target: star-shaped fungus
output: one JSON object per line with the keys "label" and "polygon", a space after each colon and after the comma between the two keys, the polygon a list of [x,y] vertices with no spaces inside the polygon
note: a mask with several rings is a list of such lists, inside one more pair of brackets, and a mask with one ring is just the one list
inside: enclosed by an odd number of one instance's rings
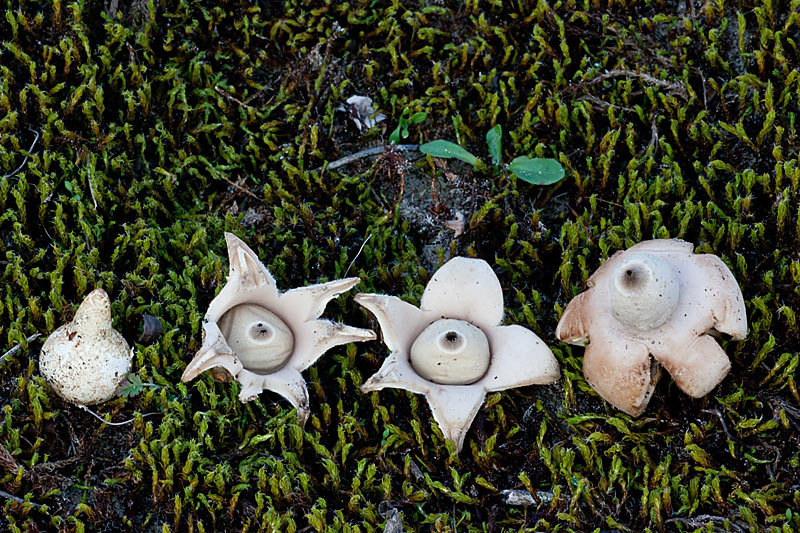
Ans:
{"label": "star-shaped fungus", "polygon": [[719,257],[711,254],[693,254],[694,244],[674,239],[661,239],[642,242],[625,251],[619,251],[606,261],[587,281],[588,289],[569,302],[557,327],[556,336],[564,342],[587,346],[582,363],[585,379],[602,397],[621,410],[635,417],[644,411],[661,373],[661,367],[667,370],[681,390],[695,398],[703,397],[722,381],[730,369],[730,359],[712,336],[723,332],[735,340],[742,340],[747,334],[746,311],[741,291],[733,275]]}
{"label": "star-shaped fungus", "polygon": [[378,371],[361,388],[362,392],[376,391],[387,387],[398,388],[425,395],[433,414],[443,433],[460,451],[468,428],[483,403],[487,392],[535,384],[548,384],[559,380],[559,366],[552,352],[535,333],[518,325],[500,326],[503,316],[503,296],[499,281],[489,265],[484,260],[455,257],[436,271],[424,291],[419,308],[396,297],[376,294],[357,294],[355,300],[375,315],[381,327],[385,344],[392,352]]}
{"label": "star-shaped fungus", "polygon": [[227,283],[210,304],[203,323],[203,345],[182,374],[182,381],[188,382],[206,370],[221,367],[241,384],[240,402],[252,401],[263,390],[270,390],[284,396],[296,407],[298,419],[304,423],[309,413],[307,387],[301,373],[332,347],[356,341],[375,340],[375,332],[319,319],[329,301],[358,284],[359,278],[350,278],[293,289],[280,294],[271,274],[247,245],[233,234],[226,233],[230,270]]}

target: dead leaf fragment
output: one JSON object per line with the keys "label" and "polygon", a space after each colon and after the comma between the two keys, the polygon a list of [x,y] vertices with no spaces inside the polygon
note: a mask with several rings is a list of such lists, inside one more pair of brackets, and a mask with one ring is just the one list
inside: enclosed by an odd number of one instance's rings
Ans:
{"label": "dead leaf fragment", "polygon": [[341,105],[338,110],[349,111],[350,117],[354,122],[359,131],[363,129],[369,130],[381,121],[385,120],[386,116],[382,113],[376,113],[372,105],[373,101],[370,97],[354,95],[346,99],[347,107]]}
{"label": "dead leaf fragment", "polygon": [[392,509],[383,516],[388,516],[386,523],[384,527],[384,533],[403,533],[403,525],[402,516],[396,509]]}
{"label": "dead leaf fragment", "polygon": [[526,490],[509,489],[501,491],[501,493],[505,498],[505,503],[514,506],[526,506],[535,505],[539,503],[548,503],[552,502],[553,494],[549,492],[537,491],[538,503],[534,497]]}
{"label": "dead leaf fragment", "polygon": [[463,234],[465,225],[465,221],[464,216],[460,211],[456,211],[455,217],[454,219],[445,221],[443,224],[445,227],[455,232],[454,238],[456,238]]}

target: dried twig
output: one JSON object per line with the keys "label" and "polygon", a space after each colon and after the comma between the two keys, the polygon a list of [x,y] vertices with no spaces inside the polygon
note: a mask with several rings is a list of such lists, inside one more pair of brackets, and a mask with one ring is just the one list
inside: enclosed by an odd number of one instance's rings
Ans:
{"label": "dried twig", "polygon": [[634,112],[635,110],[629,107],[621,106],[610,103],[592,95],[586,95],[577,99],[576,102],[587,101],[596,106],[601,107],[605,109],[609,108],[613,108],[619,110],[629,112]]}
{"label": "dried twig", "polygon": [[649,144],[638,153],[636,157],[641,158],[652,146],[654,150],[653,153],[654,157],[657,152],[659,137],[658,133],[657,120],[658,116],[653,116],[651,123],[651,138]]}
{"label": "dried twig", "polygon": [[[17,344],[7,351],[0,357],[0,361],[4,360],[8,356],[14,355],[21,347],[21,343],[17,343]],[[36,333],[27,337],[26,342],[31,342],[37,338],[42,334]]]}
{"label": "dried twig", "polygon": [[651,122],[651,139],[648,148],[648,150],[651,146],[654,147],[654,155],[658,147],[658,142],[659,138],[657,124],[657,116],[654,116]]}
{"label": "dried twig", "polygon": [[729,441],[738,442],[732,435],[729,431],[722,414],[718,409],[704,409],[700,412],[716,415],[719,420],[726,435]]}
{"label": "dried twig", "polygon": [[35,475],[42,473],[48,475],[59,469],[74,463],[83,459],[82,455],[75,455],[65,459],[54,461],[50,461],[43,463],[39,463],[32,467],[29,471],[30,474]]}
{"label": "dried twig", "polygon": [[665,523],[681,523],[690,527],[699,528],[706,526],[709,522],[715,525],[724,524],[727,522],[733,529],[733,531],[742,532],[748,531],[733,520],[718,516],[705,514],[690,518],[677,517],[666,520]]}
{"label": "dried twig", "polygon": [[222,96],[238,104],[243,107],[248,108],[253,107],[243,102],[230,94],[219,86],[215,86],[216,92]]}
{"label": "dried twig", "polygon": [[14,501],[20,504],[29,504],[33,506],[38,508],[43,505],[33,502],[27,501],[0,489],[0,496]]}
{"label": "dried twig", "polygon": [[95,211],[96,211],[98,206],[95,195],[93,185],[92,175],[94,174],[90,165],[87,175],[87,180],[91,197],[92,199]]}
{"label": "dried twig", "polygon": [[239,184],[234,182],[228,178],[223,175],[221,178],[232,186],[236,188],[255,199],[261,201],[259,200],[263,200],[251,190]]}
{"label": "dried twig", "polygon": [[694,2],[693,0],[688,0],[685,2],[689,4],[690,10],[690,17],[692,22],[691,29],[693,32],[697,26],[696,13]]}
{"label": "dried twig", "polygon": [[774,446],[764,441],[762,441],[757,447],[767,450],[769,452],[774,452],[775,457],[771,464],[766,464],[767,472],[771,479],[777,480],[781,473],[782,473],[779,469],[779,465],[781,461],[782,455],[780,449],[776,446]]}
{"label": "dried twig", "polygon": [[19,172],[20,172],[27,162],[30,154],[34,148],[39,139],[39,135],[38,131],[33,130],[29,130],[35,134],[35,137],[23,160],[23,162],[13,171],[11,173],[0,176],[1,179],[9,178],[15,176]]}
{"label": "dried twig", "polygon": [[606,204],[614,206],[618,208],[623,208],[623,205],[619,204],[619,203],[607,200],[600,198],[596,198],[598,202],[606,203]]}
{"label": "dried twig", "polygon": [[664,88],[677,93],[685,99],[688,99],[688,92],[683,83],[677,82],[671,82],[659,79],[645,73],[624,69],[613,69],[590,80],[584,83],[585,86],[591,86],[611,78],[617,78],[621,77],[630,78],[637,78],[649,84]]}
{"label": "dried twig", "polygon": [[320,171],[324,168],[330,170],[334,170],[358,160],[368,157],[381,154],[391,149],[407,152],[418,151],[420,145],[414,144],[412,145],[403,145],[381,146],[363,150],[342,158],[327,165],[327,167],[319,167],[312,170],[315,172]]}
{"label": "dried twig", "polygon": [[367,237],[362,243],[357,253],[349,265],[345,272],[343,277],[347,277],[347,273],[348,274],[350,269],[353,265],[357,258],[359,257],[363,250],[367,242],[371,239],[372,235],[371,232]]}
{"label": "dried twig", "polygon": [[707,94],[706,79],[702,70],[703,69],[698,69],[698,72],[700,76],[702,84],[703,92],[704,109],[708,109],[708,99]]}
{"label": "dried twig", "polygon": [[787,421],[800,433],[800,426],[794,419],[800,419],[800,409],[797,408],[779,398],[772,398],[768,400],[773,412],[773,416],[777,419],[781,420],[780,411],[783,410]]}

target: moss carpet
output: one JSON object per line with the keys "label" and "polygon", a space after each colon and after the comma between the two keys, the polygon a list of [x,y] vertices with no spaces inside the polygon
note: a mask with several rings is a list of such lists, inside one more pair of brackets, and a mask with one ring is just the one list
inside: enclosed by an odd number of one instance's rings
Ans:
{"label": "moss carpet", "polygon": [[[796,384],[800,349],[800,174],[797,115],[800,97],[800,0],[399,1],[6,1],[0,9],[0,353],[20,345],[0,361],[0,503],[7,531],[396,531],[400,520],[407,531],[799,531],[800,525],[800,398]],[[423,398],[395,389],[364,395],[357,390],[389,353],[380,341],[335,348],[304,373],[309,383],[311,416],[303,431],[287,401],[269,392],[241,405],[236,384],[217,383],[208,374],[182,385],[180,375],[201,342],[201,317],[227,276],[226,230],[243,238],[267,265],[283,289],[357,274],[361,291],[394,294],[416,304],[434,269],[453,254],[483,258],[492,265],[504,289],[507,322],[525,325],[548,342],[563,368],[560,383],[490,394],[457,456],[444,439]],[[605,403],[586,383],[581,372],[582,349],[556,342],[554,328],[568,300],[583,290],[589,274],[614,252],[649,238],[680,238],[722,258],[739,280],[751,327],[746,341],[723,343],[734,365],[729,376],[706,399],[692,400],[663,378],[645,414],[635,420]],[[56,397],[38,373],[37,355],[45,336],[71,316],[84,296],[98,286],[110,292],[116,326],[134,339],[137,314],[159,317],[165,331],[155,344],[136,344],[134,370],[147,387],[97,407],[113,427]],[[426,121],[409,125],[408,143],[450,139],[489,162],[484,136],[493,125],[502,124],[504,160],[520,155],[557,158],[567,177],[554,186],[534,187],[507,174],[393,150],[330,170],[325,165],[364,149],[381,146],[406,111],[427,113]],[[351,95],[367,95],[387,118],[369,131],[358,131],[344,102]],[[325,316],[359,327],[378,327],[348,294],[328,305]],[[461,215],[465,226],[459,235],[445,223]]]}

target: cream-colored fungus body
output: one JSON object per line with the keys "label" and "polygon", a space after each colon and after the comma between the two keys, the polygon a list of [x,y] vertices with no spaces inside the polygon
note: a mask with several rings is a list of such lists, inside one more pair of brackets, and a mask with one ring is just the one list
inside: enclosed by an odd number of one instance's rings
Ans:
{"label": "cream-colored fungus body", "polygon": [[499,281],[489,265],[484,260],[455,257],[435,272],[425,289],[419,308],[394,296],[375,294],[358,294],[355,300],[375,315],[381,327],[385,344],[392,352],[379,369],[362,387],[363,392],[377,391],[386,388],[398,388],[425,395],[435,419],[445,436],[460,450],[470,425],[484,401],[486,393],[522,386],[552,383],[560,378],[558,363],[550,350],[534,332],[517,325],[501,326],[503,315],[503,295]]}
{"label": "cream-colored fungus body", "polygon": [[243,403],[254,399],[264,390],[271,390],[288,399],[296,408],[299,421],[304,423],[309,413],[307,387],[301,372],[310,366],[330,348],[351,342],[375,339],[374,332],[320,319],[327,303],[359,282],[359,278],[349,278],[280,292],[271,274],[247,245],[233,234],[226,233],[230,269],[227,283],[210,304],[203,322],[203,344],[183,372],[182,381],[188,382],[207,370],[212,370],[212,376],[234,377],[242,386],[238,397]]}
{"label": "cream-colored fungus body", "polygon": [[245,368],[258,373],[269,373],[279,369],[289,360],[294,346],[294,338],[290,329],[278,316],[266,309],[256,304],[241,304],[230,309],[220,318],[219,323],[220,330],[230,346]]}
{"label": "cream-colored fungus body", "polygon": [[620,322],[634,329],[645,331],[651,330],[663,324],[671,317],[677,306],[680,293],[680,284],[675,271],[670,263],[653,254],[640,253],[632,255],[616,267],[609,277],[611,307],[614,317]]}
{"label": "cream-colored fungus body", "polygon": [[89,405],[106,401],[114,397],[118,386],[132,368],[132,350],[121,334],[112,328],[109,297],[103,289],[96,289],[89,294],[80,305],[72,321],[56,329],[43,344],[39,358],[40,371],[57,394],[69,402],[80,405]]}
{"label": "cream-colored fungus body", "polygon": [[448,385],[467,385],[475,382],[485,375],[490,363],[490,349],[487,337],[479,328],[463,320],[449,319],[441,319],[428,326],[415,340],[410,351],[410,358],[413,368],[423,377],[433,382]]}

